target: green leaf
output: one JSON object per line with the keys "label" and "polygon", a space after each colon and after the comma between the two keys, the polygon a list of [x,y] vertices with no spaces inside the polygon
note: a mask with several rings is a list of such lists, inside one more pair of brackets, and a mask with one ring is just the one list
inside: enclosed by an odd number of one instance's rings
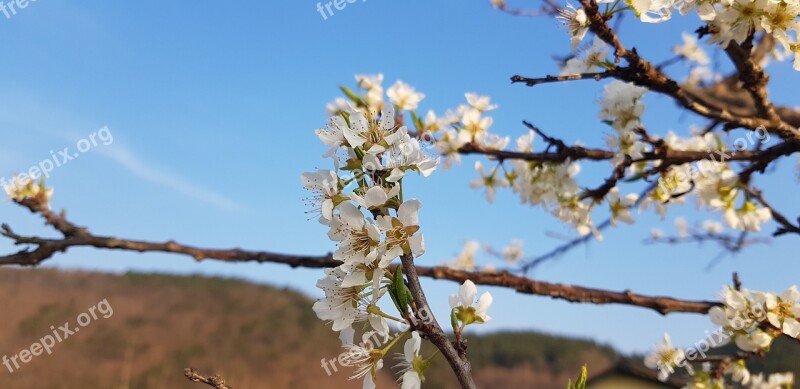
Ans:
{"label": "green leaf", "polygon": [[391,283],[387,288],[392,299],[401,316],[405,317],[409,307],[413,299],[410,292],[405,284],[402,272],[402,267],[398,266],[394,274],[393,274]]}
{"label": "green leaf", "polygon": [[415,111],[411,111],[411,113],[412,119],[415,125],[415,129],[419,132],[424,128],[424,124],[420,118],[418,116]]}
{"label": "green leaf", "polygon": [[456,332],[457,332],[459,327],[458,324],[458,319],[457,317],[455,308],[453,308],[450,315],[451,325],[455,333]]}
{"label": "green leaf", "polygon": [[585,389],[586,387],[588,374],[587,367],[586,365],[583,365],[580,377],[578,379],[575,385],[573,385],[571,380],[568,381],[567,389]]}
{"label": "green leaf", "polygon": [[352,90],[345,86],[340,86],[340,88],[345,95],[358,105],[361,106],[366,106],[366,105],[361,98],[352,91]]}

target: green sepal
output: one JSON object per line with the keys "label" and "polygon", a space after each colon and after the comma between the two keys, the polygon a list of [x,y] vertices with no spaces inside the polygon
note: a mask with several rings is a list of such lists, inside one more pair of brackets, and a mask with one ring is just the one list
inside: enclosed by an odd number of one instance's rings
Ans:
{"label": "green sepal", "polygon": [[350,89],[348,87],[344,86],[340,86],[340,90],[350,99],[359,106],[366,106],[366,105],[363,100]]}

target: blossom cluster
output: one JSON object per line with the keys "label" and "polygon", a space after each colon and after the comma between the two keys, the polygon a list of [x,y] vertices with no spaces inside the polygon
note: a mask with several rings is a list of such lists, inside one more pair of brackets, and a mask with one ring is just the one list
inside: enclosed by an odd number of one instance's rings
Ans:
{"label": "blossom cluster", "polygon": [[31,178],[21,179],[17,176],[12,181],[5,189],[6,189],[9,199],[15,201],[21,201],[27,198],[35,199],[39,203],[49,208],[49,204],[53,194],[54,189],[46,187],[44,177],[37,182]]}
{"label": "blossom cluster", "polygon": [[[303,173],[301,179],[304,187],[312,192],[309,202],[320,223],[328,227],[328,237],[338,245],[332,258],[342,263],[338,267],[325,270],[325,276],[316,283],[325,296],[314,304],[313,309],[319,318],[331,323],[351,357],[347,363],[356,369],[352,378],[364,378],[364,388],[374,387],[377,370],[382,368],[385,355],[402,336],[390,337],[389,320],[408,327],[417,313],[399,266],[392,268],[393,261],[402,256],[421,257],[425,252],[425,241],[421,231],[419,213],[422,203],[416,199],[405,199],[402,184],[408,172],[416,172],[426,177],[433,173],[439,163],[403,125],[403,111],[409,111],[416,122],[420,121],[414,111],[425,96],[401,81],[397,82],[384,93],[382,75],[357,75],[358,90],[341,87],[347,98],[338,98],[327,107],[330,118],[326,128],[317,130],[316,134],[328,150],[323,156],[332,159],[333,169]],[[430,362],[419,358],[419,334],[413,331],[401,360],[403,388],[418,388],[424,379],[423,372]],[[458,300],[453,312],[471,312],[474,317],[482,318],[491,301],[491,296],[483,295],[478,310],[471,307],[474,301]],[[379,307],[379,299],[389,294],[401,317],[389,315]],[[379,348],[369,342],[353,343],[358,330],[362,339],[383,338],[386,345]],[[461,289],[461,297],[475,297],[463,290],[475,290],[475,285],[468,281]],[[473,322],[489,321],[487,317]]]}
{"label": "blossom cluster", "polygon": [[[723,159],[713,161],[714,153],[726,152],[725,144],[713,134],[694,135],[685,139],[669,132],[663,140],[654,137],[647,143],[641,135],[645,89],[616,79],[605,86],[600,105],[599,119],[613,128],[614,132],[606,137],[606,145],[616,153],[611,162],[615,167],[630,159],[629,179],[649,168],[658,168],[658,163],[641,160],[646,153],[653,151],[653,142],[660,140],[671,149],[708,152],[712,159],[699,162],[696,167],[687,163],[668,167],[661,172],[656,187],[642,199],[635,193],[622,194],[617,186],[610,188],[602,198],[588,197],[575,180],[581,169],[577,161],[551,162],[513,159],[487,168],[481,160],[474,163],[479,177],[470,182],[470,187],[485,190],[487,201],[492,202],[498,189],[508,188],[518,195],[524,204],[540,207],[574,228],[583,236],[593,232],[598,239],[602,237],[592,221],[592,211],[605,201],[614,226],[619,221],[630,224],[635,222],[631,211],[638,203],[641,211],[652,206],[663,218],[669,205],[681,204],[690,192],[697,194],[698,205],[723,214],[728,227],[745,231],[758,231],[763,223],[771,219],[770,210],[753,203],[739,187],[738,177]],[[445,158],[444,168],[460,162],[460,150],[467,146],[488,150],[503,150],[510,144],[510,138],[489,132],[494,119],[486,114],[497,108],[490,98],[473,93],[465,94],[466,102],[440,116],[432,110],[421,116],[416,111],[425,95],[400,80],[387,90],[388,102],[384,102],[383,75],[357,77],[362,93],[360,97],[348,89],[343,89],[350,99],[341,98],[328,105],[328,114],[347,114],[368,108],[375,109],[390,105],[410,114],[416,138],[408,136],[412,131],[404,129],[386,139],[402,138],[415,143],[407,148],[415,158],[423,155],[417,139],[425,141],[424,146],[431,145]],[[569,66],[578,67],[600,66],[607,62],[608,47],[597,39],[595,45]],[[393,181],[410,169],[401,163],[376,161],[367,153],[366,163],[395,169],[386,180]],[[531,131],[515,139],[515,152],[533,153],[535,133]],[[322,141],[335,148],[343,142],[329,131],[321,130]],[[436,164],[430,158],[420,162],[415,170],[428,174]],[[384,153],[382,145],[376,152]],[[402,157],[388,159],[404,161]]]}
{"label": "blossom cluster", "polygon": [[709,312],[712,322],[731,333],[737,347],[747,352],[767,351],[774,338],[782,334],[794,338],[800,339],[800,293],[795,285],[779,294],[729,288],[723,289],[723,307],[715,307]]}
{"label": "blossom cluster", "polygon": [[[796,0],[626,0],[622,2],[607,0],[597,0],[597,3],[606,5],[605,16],[609,17],[618,12],[632,10],[637,18],[646,23],[660,23],[671,19],[676,9],[684,16],[695,10],[699,19],[707,24],[707,31],[710,36],[708,42],[726,48],[733,42],[742,44],[754,34],[761,33],[770,35],[780,46],[786,54],[794,54],[794,70],[800,70],[800,45],[797,40],[797,35],[800,30],[800,2]],[[583,7],[576,8],[568,4],[567,8],[561,10],[559,17],[568,29],[572,48],[575,49],[588,32],[590,22]],[[707,62],[707,58],[693,50],[685,53],[687,58],[695,60],[700,63]],[[786,56],[780,54],[779,59]]]}
{"label": "blossom cluster", "polygon": [[[464,244],[460,253],[444,264],[454,270],[471,271],[479,270],[488,273],[494,272],[498,269],[494,265],[489,264],[479,267],[476,260],[479,251],[482,247],[481,243],[475,240],[467,240]],[[506,246],[499,250],[488,244],[483,244],[483,250],[487,253],[504,261],[506,265],[513,266],[519,263],[525,255],[524,248],[524,241],[517,239],[513,239]]]}
{"label": "blossom cluster", "polygon": [[[777,337],[783,335],[800,340],[800,293],[795,285],[779,294],[726,287],[721,294],[722,305],[711,308],[709,315],[712,322],[720,327],[715,346],[720,346],[732,341],[741,350],[751,355],[759,354],[768,352],[773,341]],[[708,362],[704,363],[703,369],[696,371],[691,367],[693,356],[683,350],[675,348],[671,343],[669,336],[665,334],[663,343],[658,345],[655,352],[645,357],[644,363],[650,368],[659,370],[659,379],[666,380],[669,375],[675,372],[675,367],[684,367],[692,376],[692,380],[685,388],[691,389],[728,387],[726,377],[746,388],[769,389],[781,389],[794,385],[794,378],[791,373],[775,374],[765,377],[761,375],[752,375],[746,366],[745,358],[737,358],[724,366],[723,376],[710,374]]]}
{"label": "blossom cluster", "polygon": [[[575,178],[582,169],[577,161],[533,161],[511,159],[487,166],[481,160],[474,162],[478,177],[470,182],[471,188],[484,190],[487,201],[493,202],[498,189],[509,189],[518,195],[522,203],[540,207],[574,228],[582,236],[592,233],[599,239],[603,238],[593,223],[592,212],[603,204],[611,216],[611,224],[635,222],[633,212],[638,205],[639,212],[651,208],[663,218],[669,206],[683,204],[690,195],[696,196],[698,206],[722,214],[727,227],[742,231],[759,231],[762,225],[771,219],[771,211],[751,199],[727,160],[730,152],[720,137],[711,133],[697,133],[683,138],[670,131],[663,138],[645,134],[643,121],[647,89],[615,79],[605,86],[599,104],[598,118],[614,130],[606,136],[606,147],[615,153],[610,162],[616,168],[625,163],[625,181],[638,181],[648,177],[644,172],[657,172],[656,186],[641,197],[636,193],[623,193],[619,186],[613,186],[599,196],[582,189]],[[494,120],[488,114],[497,107],[489,97],[466,92],[466,102],[438,116],[432,109],[423,115],[416,112],[425,95],[406,83],[398,81],[384,93],[383,75],[357,76],[360,94],[343,87],[347,98],[340,98],[328,105],[328,111],[333,117],[329,130],[319,130],[320,138],[335,150],[348,142],[345,132],[336,129],[348,127],[344,117],[354,114],[359,128],[372,121],[377,129],[355,141],[365,156],[354,165],[373,166],[392,172],[382,179],[389,183],[381,186],[382,190],[363,187],[361,192],[371,191],[372,200],[379,203],[396,195],[397,187],[390,185],[412,169],[427,175],[436,167],[436,161],[425,154],[432,149],[443,157],[445,169],[461,161],[461,150],[467,147],[488,151],[505,150],[511,142],[510,138],[489,132]],[[676,151],[708,152],[709,158],[693,164],[685,163],[662,167],[660,161],[644,159],[645,155],[653,152],[657,143]],[[567,67],[586,69],[608,65],[608,46],[596,39],[595,44],[581,56],[568,60]],[[380,110],[385,107],[408,113],[410,120],[398,114],[400,124],[414,125],[412,131],[401,125],[394,133],[382,128],[381,120],[369,115],[370,110]],[[516,139],[514,151],[533,154],[535,133],[530,131]],[[323,204],[324,216],[329,217],[333,198]],[[371,138],[387,141],[385,145],[376,144]],[[367,208],[381,206],[362,202]],[[759,133],[758,140],[769,140]],[[335,187],[328,197],[337,195]],[[337,156],[330,150],[327,156]],[[472,256],[464,255],[466,261]]]}
{"label": "blossom cluster", "polygon": [[[643,180],[645,171],[658,171],[656,186],[642,198],[636,193],[622,193],[618,185],[611,188],[600,199],[581,189],[575,178],[580,171],[580,165],[574,161],[557,162],[512,160],[489,169],[479,161],[474,165],[479,177],[470,183],[471,188],[484,188],[488,202],[493,202],[497,188],[509,188],[520,196],[522,203],[539,206],[573,227],[582,235],[592,233],[601,238],[592,221],[592,211],[599,205],[606,203],[614,226],[619,221],[630,224],[635,222],[631,212],[637,204],[641,211],[652,207],[663,219],[669,206],[684,203],[688,195],[695,195],[699,207],[721,213],[728,227],[742,231],[759,231],[762,225],[771,219],[771,211],[751,199],[726,159],[730,153],[721,138],[711,133],[700,133],[682,138],[670,131],[663,137],[644,135],[642,119],[645,109],[644,96],[648,90],[616,79],[605,86],[600,104],[599,119],[610,126],[614,131],[606,137],[606,146],[616,153],[610,162],[616,168],[625,163],[626,181]],[[708,153],[709,158],[693,164],[685,163],[661,167],[661,162],[643,159],[645,155],[654,151],[655,144],[660,144],[672,150]],[[516,152],[532,153],[535,134],[530,132],[516,139]],[[485,138],[500,138],[490,133]]]}

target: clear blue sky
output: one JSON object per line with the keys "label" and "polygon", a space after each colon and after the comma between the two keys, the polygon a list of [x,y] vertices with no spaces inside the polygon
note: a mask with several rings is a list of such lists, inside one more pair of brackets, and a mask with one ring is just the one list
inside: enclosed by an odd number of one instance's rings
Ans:
{"label": "clear blue sky", "polygon": [[[441,111],[461,103],[465,91],[489,94],[499,106],[493,131],[519,136],[524,118],[569,141],[601,146],[607,129],[596,121],[601,84],[593,81],[528,88],[507,82],[511,74],[540,75],[558,72],[552,56],[567,54],[568,38],[553,20],[512,17],[490,9],[487,1],[358,1],[324,21],[311,0],[211,2],[130,2],[38,0],[8,20],[0,13],[0,33],[3,37],[0,109],[0,176],[22,171],[106,125],[111,129],[115,142],[92,150],[53,172],[50,182],[56,189],[54,206],[97,233],[152,240],[170,239],[210,247],[236,246],[300,254],[320,254],[334,249],[322,226],[306,219],[299,173],[328,166],[313,130],[325,124],[324,104],[338,95],[338,84],[353,84],[353,74],[383,72],[389,84],[400,78],[428,94],[421,107]],[[704,269],[719,250],[712,246],[643,246],[652,226],[672,231],[672,212],[664,223],[651,215],[639,216],[640,223],[605,232],[606,240],[576,250],[533,274],[537,279],[694,299],[711,299],[737,270],[750,288],[782,289],[798,281],[797,237],[786,237],[726,259],[709,272]],[[546,233],[569,234],[569,230],[540,210],[521,206],[510,193],[501,193],[493,206],[484,202],[482,193],[467,189],[474,159],[466,158],[462,166],[446,172],[438,171],[429,179],[412,178],[405,192],[424,201],[421,217],[429,251],[419,263],[433,265],[456,255],[465,240],[474,238],[500,247],[513,238],[524,239],[527,253],[541,253],[560,243]],[[679,345],[699,341],[712,324],[704,317],[677,314],[666,317],[634,307],[573,304],[492,289],[496,301],[490,312],[495,321],[479,330],[528,329],[591,337],[629,351],[645,351],[668,330]],[[314,283],[322,271],[292,269],[275,265],[201,263],[180,257],[77,249],[48,262],[47,266],[113,271],[133,270],[226,275],[286,286],[317,296]],[[646,28],[628,19],[623,25],[623,41],[656,60],[666,58],[682,32],[698,27],[694,17]],[[652,132],[686,132],[689,125],[702,122],[679,112],[662,96],[649,96],[645,122]],[[795,161],[784,160],[777,175],[758,182],[773,191],[771,197],[788,215],[799,215]],[[774,66],[772,95],[777,102],[796,105],[791,94],[798,84],[787,63]],[[0,219],[21,232],[50,233],[26,212],[5,202],[0,208]],[[447,313],[446,295],[456,290],[456,283],[425,281],[440,316]],[[585,186],[602,180],[591,172],[609,171],[606,163],[584,169]],[[685,208],[693,221],[694,205]],[[5,240],[0,249],[12,250]]]}

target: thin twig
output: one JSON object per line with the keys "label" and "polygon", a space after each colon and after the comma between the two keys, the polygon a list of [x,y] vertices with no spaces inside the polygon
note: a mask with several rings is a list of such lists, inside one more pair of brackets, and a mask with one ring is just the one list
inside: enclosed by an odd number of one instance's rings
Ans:
{"label": "thin twig", "polygon": [[200,374],[191,368],[185,368],[184,373],[185,377],[191,381],[203,383],[209,386],[213,387],[217,389],[233,389],[233,387],[227,385],[225,381],[222,377],[218,375],[212,376],[205,376]]}

